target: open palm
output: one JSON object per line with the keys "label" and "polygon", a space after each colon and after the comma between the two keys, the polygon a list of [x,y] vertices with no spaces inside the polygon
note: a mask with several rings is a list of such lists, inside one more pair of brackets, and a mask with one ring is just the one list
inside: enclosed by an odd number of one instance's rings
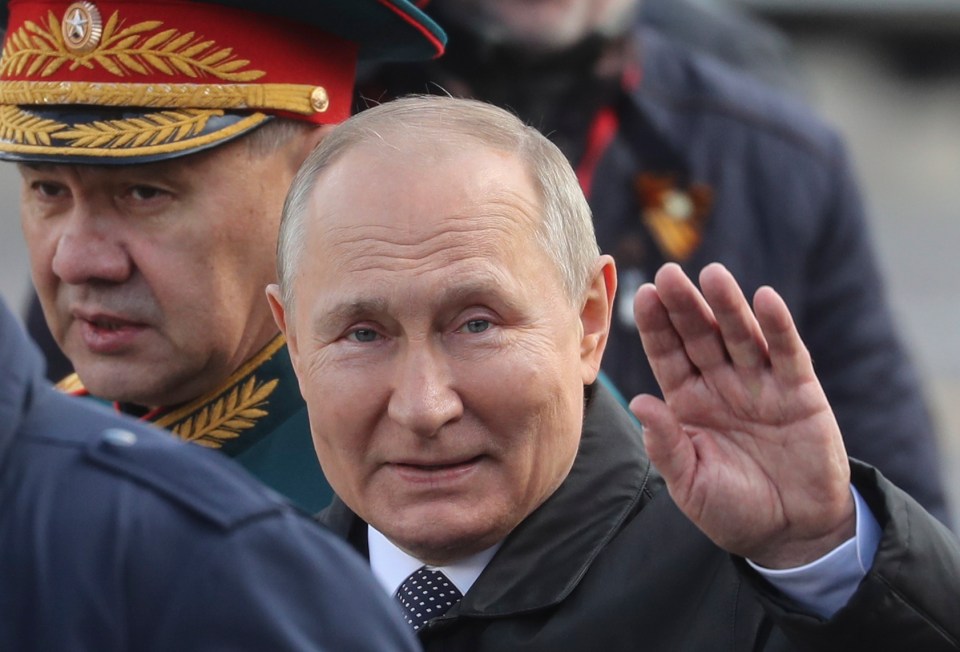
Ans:
{"label": "open palm", "polygon": [[731,274],[719,264],[709,265],[700,275],[702,294],[676,264],[664,265],[653,283],[639,288],[634,302],[635,317],[645,350],[666,400],[647,395],[637,396],[630,407],[645,426],[645,440],[651,458],[665,478],[671,495],[682,511],[720,547],[771,568],[794,567],[814,560],[854,534],[854,509],[849,487],[849,468],[839,429],[786,305],[771,288],[760,288],[754,299],[754,313]]}

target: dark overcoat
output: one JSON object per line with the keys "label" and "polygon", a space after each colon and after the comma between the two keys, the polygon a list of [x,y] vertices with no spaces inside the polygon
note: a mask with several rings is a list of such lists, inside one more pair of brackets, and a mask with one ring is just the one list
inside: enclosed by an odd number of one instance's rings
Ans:
{"label": "dark overcoat", "polygon": [[[917,504],[868,466],[853,464],[854,482],[878,519],[884,533],[873,566],[848,604],[828,621],[804,613],[771,590],[747,565],[716,547],[680,513],[645,455],[636,423],[602,387],[596,387],[588,406],[579,453],[562,487],[510,534],[460,604],[419,632],[426,652],[557,652],[633,652],[637,650],[708,652],[903,650],[960,650],[960,547],[952,534]],[[320,518],[366,554],[366,525],[337,499]]]}

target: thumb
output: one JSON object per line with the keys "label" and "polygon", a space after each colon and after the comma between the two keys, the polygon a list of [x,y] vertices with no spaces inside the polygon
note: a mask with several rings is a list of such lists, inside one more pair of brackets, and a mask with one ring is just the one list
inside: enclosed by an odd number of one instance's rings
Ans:
{"label": "thumb", "polygon": [[630,409],[643,425],[643,433],[644,443],[651,461],[664,478],[673,495],[674,490],[683,487],[688,487],[696,467],[696,453],[693,443],[683,430],[673,413],[663,400],[651,395],[637,395],[630,403]]}

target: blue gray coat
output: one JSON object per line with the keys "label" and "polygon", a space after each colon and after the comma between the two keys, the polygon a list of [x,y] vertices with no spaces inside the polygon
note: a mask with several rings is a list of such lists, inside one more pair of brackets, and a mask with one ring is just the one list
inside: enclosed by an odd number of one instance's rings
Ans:
{"label": "blue gray coat", "polygon": [[22,651],[199,650],[416,650],[416,645],[389,599],[354,553],[262,486],[224,457],[114,414],[91,403],[57,393],[43,381],[39,355],[26,338],[14,316],[0,303],[0,590],[0,650]]}

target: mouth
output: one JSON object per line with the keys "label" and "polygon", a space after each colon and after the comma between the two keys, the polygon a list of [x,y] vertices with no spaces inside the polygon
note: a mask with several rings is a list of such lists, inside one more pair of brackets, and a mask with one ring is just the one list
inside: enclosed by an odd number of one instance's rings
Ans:
{"label": "mouth", "polygon": [[139,335],[147,329],[147,324],[113,315],[102,313],[86,313],[77,311],[73,313],[80,326],[80,333],[85,346],[92,352],[102,354],[116,354],[126,350],[133,345]]}
{"label": "mouth", "polygon": [[99,329],[109,330],[119,330],[125,328],[133,328],[146,326],[146,324],[138,320],[124,317],[115,314],[93,310],[86,310],[78,308],[72,311],[73,317],[77,320]]}
{"label": "mouth", "polygon": [[95,318],[84,320],[96,328],[111,331],[116,331],[125,328],[138,326],[140,324],[126,320],[108,317],[95,317]]}
{"label": "mouth", "polygon": [[412,481],[425,481],[434,482],[448,480],[455,480],[471,472],[481,461],[483,456],[479,455],[474,457],[448,461],[409,461],[397,462],[392,465],[401,476]]}

